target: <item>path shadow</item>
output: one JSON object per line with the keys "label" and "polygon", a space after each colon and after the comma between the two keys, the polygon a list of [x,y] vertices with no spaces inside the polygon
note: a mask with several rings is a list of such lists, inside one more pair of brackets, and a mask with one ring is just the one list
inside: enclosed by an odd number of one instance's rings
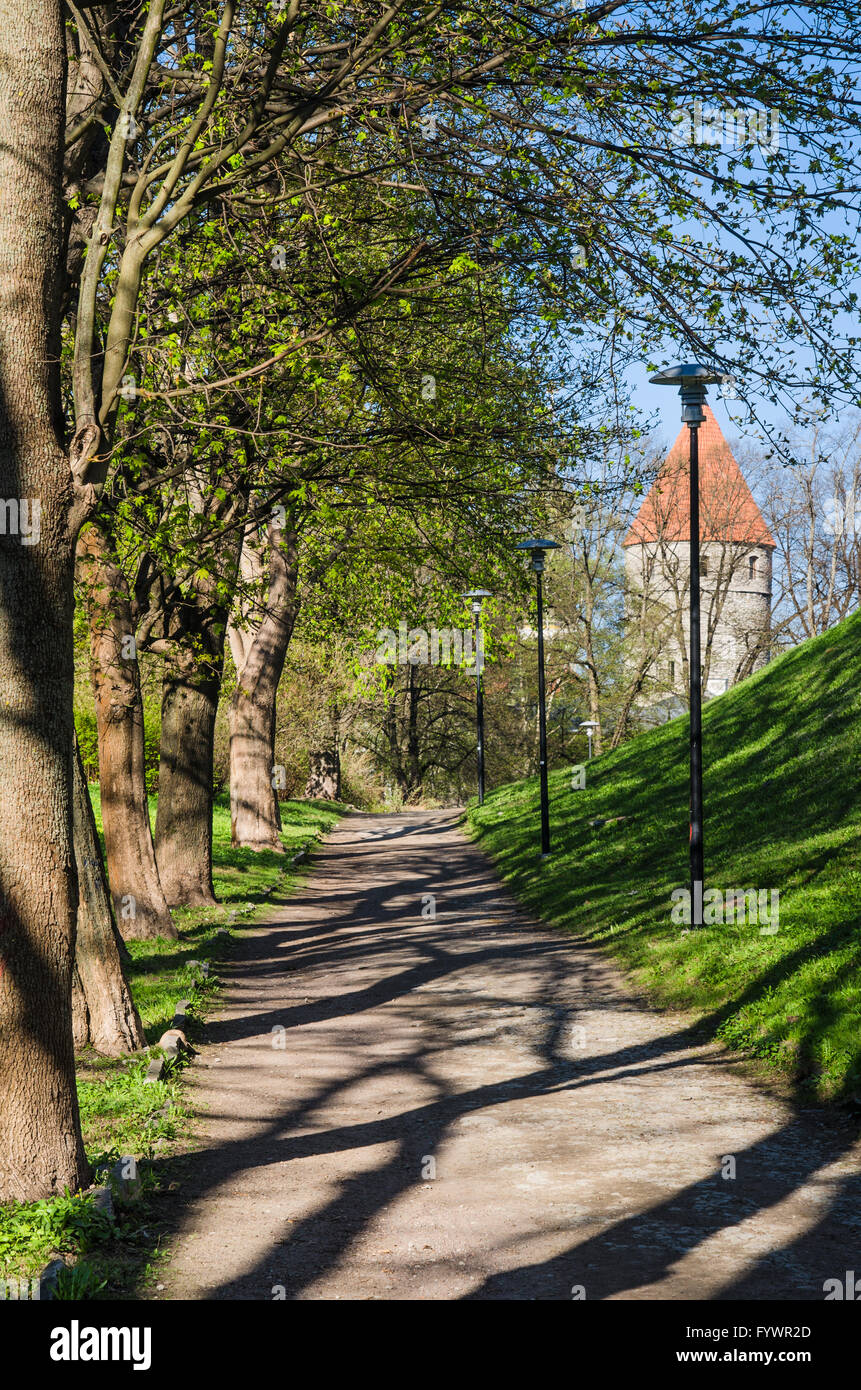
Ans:
{"label": "path shadow", "polygon": [[[198,1151],[183,1201],[205,1196],[240,1173],[297,1160],[378,1148],[385,1154],[374,1167],[342,1177],[324,1207],[284,1227],[252,1268],[219,1284],[208,1296],[218,1300],[270,1298],[273,1284],[284,1285],[289,1299],[301,1298],[340,1266],[380,1214],[422,1183],[422,1159],[439,1151],[463,1116],[540,1096],[577,1091],[689,1067],[739,1068],[739,1058],[703,1044],[702,1026],[673,1023],[647,1042],[613,1047],[596,1056],[572,1057],[567,1041],[572,1009],[562,1004],[563,982],[575,972],[591,1013],[644,1008],[623,986],[608,986],[605,962],[549,928],[528,927],[503,886],[488,878],[484,858],[464,841],[440,862],[432,847],[412,846],[406,874],[372,863],[371,884],[357,896],[356,868],[361,846],[337,844],[325,851],[325,892],[310,879],[290,902],[289,918],[246,937],[240,960],[230,963],[246,988],[275,974],[305,978],[359,964],[379,972],[367,985],[214,1023],[209,1030],[213,1043],[260,1037],[278,1026],[289,1030],[328,1021],[335,1023],[432,985],[428,998],[456,1008],[461,973],[478,965],[504,976],[527,971],[533,995],[520,1001],[533,1060],[521,1072],[504,1079],[456,1090],[433,1065],[437,1050],[468,1052],[473,1040],[453,1035],[443,1018],[427,1017],[420,1041],[385,1059],[354,1049],[345,1060],[345,1074],[317,1086],[309,1096],[286,1105],[252,1136]],[[645,1288],[655,1297],[681,1259],[760,1212],[768,1212],[846,1154],[858,1139],[858,1124],[821,1110],[796,1106],[782,1125],[735,1155],[738,1180],[724,1181],[717,1160],[714,1173],[566,1245],[553,1259],[521,1263],[485,1279],[467,1300],[567,1300],[582,1285],[588,1299],[635,1296]],[[860,1227],[861,1174],[845,1176],[790,1247],[751,1259],[714,1297],[801,1300],[821,1298],[824,1279],[841,1276]],[[320,1113],[362,1082],[388,1080],[412,1082],[426,1099],[399,1112],[344,1125],[319,1125]],[[445,908],[432,925],[417,912],[405,921],[404,905],[421,885],[425,894],[438,891]],[[463,996],[464,1007],[511,1007],[512,997],[488,989]],[[424,818],[404,830],[428,831]]]}

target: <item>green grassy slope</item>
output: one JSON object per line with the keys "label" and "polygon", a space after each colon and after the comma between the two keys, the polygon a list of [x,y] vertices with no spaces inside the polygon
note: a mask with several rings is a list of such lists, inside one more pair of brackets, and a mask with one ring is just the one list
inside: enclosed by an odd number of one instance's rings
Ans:
{"label": "green grassy slope", "polygon": [[[721,924],[686,933],[671,921],[671,891],[688,883],[688,719],[677,719],[588,764],[586,789],[571,790],[571,770],[550,775],[553,855],[542,864],[538,854],[538,779],[501,788],[468,812],[471,826],[523,903],[556,925],[610,950],[657,1003],[697,1013],[711,1032],[796,1079],[807,1092],[832,1099],[861,1092],[861,913],[859,751],[861,740],[861,613],[789,653],[704,708],[705,887],[779,890],[779,930],[763,936],[758,925]],[[627,819],[590,828],[590,819]]]}

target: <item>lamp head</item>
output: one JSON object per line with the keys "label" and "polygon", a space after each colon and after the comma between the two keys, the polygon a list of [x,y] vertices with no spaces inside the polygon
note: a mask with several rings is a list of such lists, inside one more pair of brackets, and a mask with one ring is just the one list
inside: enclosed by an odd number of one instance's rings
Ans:
{"label": "lamp head", "polygon": [[484,589],[474,589],[474,590],[463,592],[460,596],[471,600],[471,608],[474,615],[478,615],[481,611],[483,600],[488,597],[492,596],[491,592]]}
{"label": "lamp head", "polygon": [[696,363],[687,363],[665,369],[649,379],[650,383],[655,385],[678,386],[682,402],[682,421],[692,428],[696,428],[704,421],[705,417],[702,407],[706,399],[706,389],[708,385],[720,383],[724,379],[725,373],[715,373],[710,367]]}
{"label": "lamp head", "polygon": [[555,541],[547,539],[531,539],[518,544],[515,548],[529,553],[533,569],[538,575],[544,571],[544,555],[547,550],[561,548]]}

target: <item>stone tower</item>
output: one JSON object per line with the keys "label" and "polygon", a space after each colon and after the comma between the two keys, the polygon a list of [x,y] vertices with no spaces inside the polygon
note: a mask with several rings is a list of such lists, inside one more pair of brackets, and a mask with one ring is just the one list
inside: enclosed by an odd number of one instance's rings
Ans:
{"label": "stone tower", "polygon": [[[773,552],[776,545],[710,407],[705,405],[705,421],[699,428],[701,582],[701,641],[705,697],[718,695],[768,661],[770,644]],[[637,702],[648,723],[669,717],[687,707],[686,667],[689,637],[689,433],[684,426],[624,540],[629,670],[643,676]]]}

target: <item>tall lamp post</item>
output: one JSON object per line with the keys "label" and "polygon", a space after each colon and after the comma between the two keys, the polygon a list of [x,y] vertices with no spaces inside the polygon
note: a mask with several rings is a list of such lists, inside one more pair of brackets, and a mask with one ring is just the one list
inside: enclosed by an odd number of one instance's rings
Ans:
{"label": "tall lamp post", "polygon": [[474,623],[475,643],[476,695],[477,739],[478,804],[483,805],[485,787],[483,686],[483,644],[480,640],[480,616],[484,599],[491,596],[491,592],[483,589],[477,589],[463,593],[461,597],[470,599]]}
{"label": "tall lamp post", "polygon": [[682,420],[689,428],[690,458],[690,630],[689,653],[690,707],[690,885],[692,926],[703,926],[704,852],[703,829],[701,652],[700,629],[700,546],[698,429],[705,419],[703,408],[707,386],[723,381],[725,374],[717,374],[705,365],[693,363],[668,368],[649,379],[652,385],[678,386],[682,403]]}
{"label": "tall lamp post", "polygon": [[542,577],[544,570],[545,551],[560,548],[555,541],[544,539],[535,539],[522,542],[515,548],[529,553],[532,567],[537,579],[538,674],[539,714],[539,758],[541,825],[541,857],[547,857],[550,852],[549,807],[547,769],[547,748],[544,661],[543,620],[543,594]]}
{"label": "tall lamp post", "polygon": [[580,732],[585,731],[587,735],[589,752],[588,753],[589,760],[592,760],[592,746],[593,734],[595,730],[599,729],[599,724],[593,721],[582,721],[578,727]]}

